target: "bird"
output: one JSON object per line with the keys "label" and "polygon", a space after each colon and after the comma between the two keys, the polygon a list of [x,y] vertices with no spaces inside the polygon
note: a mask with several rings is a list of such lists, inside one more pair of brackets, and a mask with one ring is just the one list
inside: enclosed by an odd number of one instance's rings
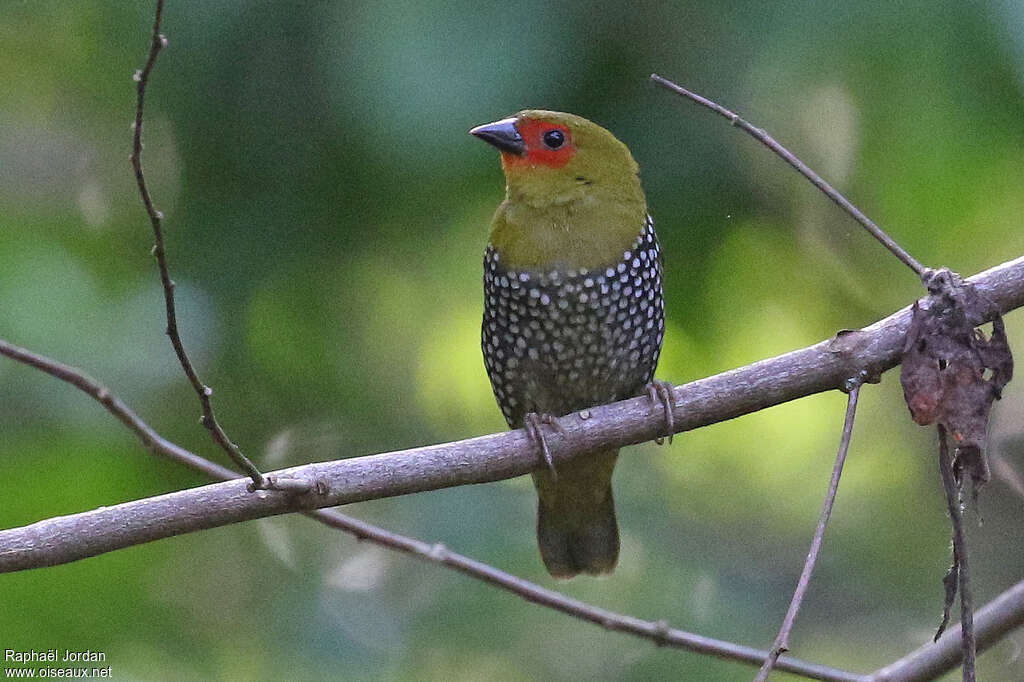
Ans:
{"label": "bird", "polygon": [[522,110],[510,117],[472,128],[469,133],[499,149],[507,193],[494,215],[484,257],[484,304],[481,340],[485,367],[498,404],[510,428],[523,428],[540,442],[548,467],[538,467],[532,475],[538,497],[537,536],[542,561],[549,574],[557,578],[611,573],[617,565],[620,545],[611,481],[619,450],[602,448],[553,467],[542,430],[544,424],[558,425],[554,418],[644,393],[663,402],[671,435],[670,384],[653,381],[665,329],[662,253],[639,177],[639,167],[626,145],[604,128],[578,115],[546,110]]}

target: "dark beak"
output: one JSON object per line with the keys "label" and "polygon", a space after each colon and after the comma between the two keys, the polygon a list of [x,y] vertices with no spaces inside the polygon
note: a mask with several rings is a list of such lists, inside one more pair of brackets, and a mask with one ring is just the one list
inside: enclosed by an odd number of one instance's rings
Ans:
{"label": "dark beak", "polygon": [[522,156],[525,152],[525,144],[523,140],[515,126],[516,118],[509,118],[472,128],[469,133],[485,141],[499,149],[500,151]]}

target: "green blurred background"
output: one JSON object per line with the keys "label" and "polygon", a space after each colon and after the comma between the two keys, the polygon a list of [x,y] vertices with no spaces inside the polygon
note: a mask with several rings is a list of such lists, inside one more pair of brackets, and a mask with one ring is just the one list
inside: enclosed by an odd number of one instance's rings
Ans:
{"label": "green blurred background", "polygon": [[[804,346],[885,316],[921,293],[915,277],[783,163],[724,122],[650,85],[646,76],[656,70],[733,108],[789,145],[925,262],[972,273],[1024,254],[1024,6],[1014,0],[676,3],[168,1],[164,26],[171,45],[159,59],[148,99],[145,164],[166,225],[184,338],[233,438],[266,469],[448,441],[503,429],[480,358],[481,260],[489,218],[503,191],[497,155],[465,131],[528,106],[568,110],[602,123],[629,145],[638,159],[666,258],[668,326],[659,377],[681,383]],[[291,516],[193,534],[62,566],[0,577],[0,649],[90,648],[106,652],[116,679],[390,679],[400,680],[751,679],[752,668],[665,649],[564,617],[444,569],[364,543]],[[197,422],[198,408],[168,346],[149,230],[128,164],[134,96],[131,74],[144,61],[153,3],[2,0],[0,21],[0,337],[79,366],[106,383],[168,438],[223,462]],[[841,425],[844,397],[821,395],[675,438],[672,447],[636,446],[621,457],[615,486],[624,547],[615,576],[556,584],[543,572],[533,539],[535,495],[527,478],[356,505],[345,512],[452,549],[604,607],[749,645],[769,646],[788,603],[823,497]],[[895,372],[866,390],[823,556],[791,642],[795,655],[865,673],[928,641],[940,614],[949,540],[932,431],[910,423]],[[150,456],[94,402],[59,382],[5,360],[0,363],[0,523],[4,528],[204,483],[198,477]],[[980,498],[984,525],[969,528],[977,600],[982,603],[1024,576],[1024,382],[1017,380],[995,410],[992,435],[997,477]],[[982,656],[982,680],[1022,680],[1024,635],[1016,633]],[[1007,318],[1011,341],[1024,354],[1024,313]]]}

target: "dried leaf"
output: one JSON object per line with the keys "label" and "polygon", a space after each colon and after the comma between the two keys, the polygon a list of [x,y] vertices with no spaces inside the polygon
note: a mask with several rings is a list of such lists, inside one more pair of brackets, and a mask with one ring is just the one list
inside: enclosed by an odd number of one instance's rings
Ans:
{"label": "dried leaf", "polygon": [[[901,378],[905,399],[915,422],[921,425],[936,423],[946,428],[955,446],[954,467],[958,480],[965,470],[977,485],[988,482],[990,474],[986,458],[987,432],[991,405],[1012,377],[1013,361],[1002,320],[993,306],[970,285],[948,270],[935,272],[928,283],[930,294],[923,307],[915,303],[905,345]],[[993,322],[992,338],[987,338],[976,326],[988,320]]]}
{"label": "dried leaf", "polygon": [[932,640],[937,642],[947,627],[950,619],[951,611],[957,593],[959,581],[959,562],[955,555],[954,550],[954,559],[943,578],[943,583],[945,594],[942,619]]}

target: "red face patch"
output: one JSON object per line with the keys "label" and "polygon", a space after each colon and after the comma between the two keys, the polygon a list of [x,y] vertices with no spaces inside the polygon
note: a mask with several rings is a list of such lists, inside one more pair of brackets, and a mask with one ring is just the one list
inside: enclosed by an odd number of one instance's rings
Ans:
{"label": "red face patch", "polygon": [[525,153],[521,155],[502,153],[504,166],[545,166],[553,168],[562,168],[574,155],[576,150],[568,127],[562,125],[539,120],[523,118],[516,121],[516,127],[525,145]]}

